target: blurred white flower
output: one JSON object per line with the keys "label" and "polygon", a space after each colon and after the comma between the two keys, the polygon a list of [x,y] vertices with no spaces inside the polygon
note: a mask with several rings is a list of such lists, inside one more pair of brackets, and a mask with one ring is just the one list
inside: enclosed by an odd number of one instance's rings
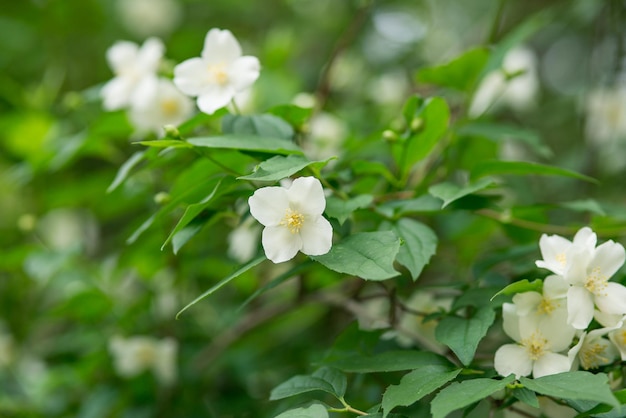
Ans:
{"label": "blurred white flower", "polygon": [[622,361],[626,361],[626,320],[623,319],[621,327],[611,330],[608,335],[610,340],[615,346],[619,352]]}
{"label": "blurred white flower", "polygon": [[115,369],[119,375],[125,378],[130,378],[138,375],[143,372],[148,370],[152,371],[159,382],[165,385],[173,384],[177,376],[177,367],[176,362],[178,346],[177,342],[171,338],[167,338],[159,340],[151,337],[141,336],[137,336],[126,338],[115,336],[110,340],[109,349],[113,357]]}
{"label": "blurred white flower", "polygon": [[240,263],[244,263],[251,260],[257,252],[258,245],[261,229],[252,217],[248,217],[235,228],[231,232],[228,236],[228,254],[231,258]]}
{"label": "blurred white flower", "polygon": [[44,215],[37,224],[36,229],[43,243],[53,250],[63,252],[81,250],[92,254],[96,249],[99,243],[99,233],[98,224],[93,214],[83,209],[59,208],[51,211]]}
{"label": "blurred white flower", "polygon": [[145,101],[147,96],[154,90],[157,83],[157,71],[164,52],[164,46],[160,39],[154,38],[148,38],[141,47],[130,41],[119,41],[107,50],[107,61],[115,76],[103,86],[101,93],[104,108],[109,111],[121,109]]}
{"label": "blurred white flower", "polygon": [[534,378],[569,371],[571,366],[568,356],[559,353],[567,350],[575,334],[575,329],[567,325],[567,312],[560,310],[538,322],[531,318],[518,315],[515,304],[505,303],[502,308],[503,312],[503,327],[506,334],[518,343],[516,344],[506,344],[500,347],[495,353],[494,366],[497,372],[504,377],[514,373],[518,377],[532,374]]}
{"label": "blurred white flower", "polygon": [[517,111],[523,111],[529,109],[535,104],[539,90],[539,81],[537,73],[537,60],[533,51],[525,47],[518,47],[509,51],[503,60],[502,68],[489,73],[483,78],[475,92],[467,114],[474,118],[480,116],[493,106],[506,105]]}
{"label": "blurred white flower", "polygon": [[308,140],[303,143],[303,148],[307,156],[312,159],[324,160],[331,157],[341,154],[341,145],[347,134],[347,128],[345,122],[339,118],[329,113],[321,112],[312,117],[309,122],[309,135]]}
{"label": "blurred white flower", "polygon": [[609,89],[597,89],[590,92],[587,98],[586,109],[585,133],[587,138],[592,142],[599,145],[607,144],[613,140],[622,139],[626,139],[626,84],[622,84]]}
{"label": "blurred white flower", "polygon": [[262,244],[266,255],[274,264],[290,260],[300,251],[308,255],[321,255],[327,253],[332,245],[332,226],[322,215],[326,205],[326,201],[323,189],[319,180],[313,177],[301,177],[294,180],[289,188],[281,187],[266,187],[259,189],[248,200],[252,216],[265,226],[262,236]]}
{"label": "blurred white flower", "polygon": [[116,4],[118,13],[123,24],[130,32],[142,38],[157,35],[163,35],[171,32],[180,22],[182,16],[182,12],[180,4],[173,0],[118,0]]}
{"label": "blurred white flower", "polygon": [[589,332],[583,332],[578,343],[574,347],[570,349],[568,355],[574,369],[577,369],[579,364],[585,370],[594,369],[612,363],[619,355],[617,348],[607,339],[603,337],[612,329],[608,328],[602,328],[593,330]]}
{"label": "blurred white flower", "polygon": [[401,70],[383,73],[369,83],[369,97],[375,102],[382,105],[396,105],[403,102],[411,88],[405,75]]}
{"label": "blurred white flower", "polygon": [[203,49],[200,57],[187,60],[174,67],[174,83],[184,93],[190,96],[197,96],[197,105],[202,112],[212,114],[219,109],[228,105],[236,94],[249,88],[258,78],[260,71],[260,64],[258,58],[251,56],[242,56],[241,46],[229,30],[211,29],[206,36]]}
{"label": "blurred white flower", "polygon": [[[434,352],[442,354],[447,350],[447,347],[436,340],[435,334],[435,330],[438,324],[437,320],[424,321],[426,316],[404,311],[399,319],[398,328],[398,332],[396,338],[398,344],[407,347],[414,345],[416,341],[421,345]],[[423,291],[417,291],[405,303],[406,307],[419,312],[426,314],[434,313],[442,310],[449,311],[452,305],[453,299],[450,297],[437,298],[434,293]]]}
{"label": "blurred white flower", "polygon": [[157,82],[154,89],[146,93],[145,99],[131,107],[129,113],[129,117],[132,124],[141,132],[151,131],[160,136],[164,135],[163,125],[172,125],[176,126],[187,120],[193,114],[194,108],[193,101],[179,91],[173,83],[169,80],[161,77]]}

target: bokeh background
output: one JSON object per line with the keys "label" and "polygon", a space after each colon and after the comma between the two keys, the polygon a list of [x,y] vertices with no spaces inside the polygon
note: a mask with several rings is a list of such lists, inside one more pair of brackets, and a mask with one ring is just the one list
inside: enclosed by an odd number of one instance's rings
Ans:
{"label": "bokeh background", "polygon": [[[227,256],[229,222],[198,234],[177,256],[160,246],[177,219],[165,219],[135,240],[132,233],[159,207],[171,187],[186,187],[181,178],[176,184],[167,158],[107,193],[121,165],[142,146],[131,143],[138,138],[123,112],[103,112],[98,89],[113,76],[105,58],[106,50],[119,39],[140,43],[154,35],[165,41],[167,61],[161,73],[170,74],[175,63],[199,55],[206,32],[214,27],[232,30],[246,54],[260,57],[262,74],[252,91],[238,102],[246,113],[260,112],[287,102],[307,106],[317,99],[317,112],[306,128],[323,143],[344,143],[332,152],[367,156],[369,143],[397,125],[403,102],[413,94],[445,94],[456,117],[470,109],[470,117],[511,123],[524,130],[525,141],[491,141],[475,133],[468,141],[467,153],[457,156],[461,166],[470,167],[476,155],[544,162],[576,170],[599,179],[602,186],[568,181],[519,180],[515,216],[562,225],[582,219],[580,214],[523,205],[575,201],[593,215],[597,226],[623,231],[626,220],[623,180],[626,167],[625,2],[616,0],[470,0],[378,1],[356,0],[211,0],[0,0],[0,417],[272,417],[286,405],[268,401],[269,390],[289,377],[306,371],[353,319],[353,313],[327,303],[291,304],[293,294],[302,290],[286,286],[240,311],[237,307],[258,288],[257,278],[247,274],[220,291],[220,295],[195,306],[176,320],[174,315],[193,298],[230,273],[239,261]],[[423,67],[445,63],[470,47],[504,45],[517,52],[503,61],[506,71],[518,86],[504,92],[496,81],[479,86],[473,98],[418,82],[415,71]],[[450,269],[466,272],[483,249],[467,244]],[[380,398],[380,386],[364,384],[358,396],[371,404]],[[518,242],[536,242],[537,233],[511,229]],[[465,231],[439,230],[463,243]],[[492,233],[473,224],[474,240]],[[260,278],[278,274],[265,266]]]}

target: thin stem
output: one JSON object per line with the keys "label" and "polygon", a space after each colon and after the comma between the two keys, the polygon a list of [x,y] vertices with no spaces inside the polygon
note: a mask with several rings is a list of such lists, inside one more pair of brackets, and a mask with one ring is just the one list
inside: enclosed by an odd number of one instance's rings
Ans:
{"label": "thin stem", "polygon": [[494,20],[491,27],[487,44],[492,44],[496,42],[497,37],[501,23],[502,18],[505,4],[507,0],[500,0],[498,6]]}
{"label": "thin stem", "polygon": [[238,115],[241,115],[242,113],[236,102],[234,98],[230,100],[232,101],[231,102],[234,113]]}
{"label": "thin stem", "polygon": [[339,398],[340,402],[344,405],[345,409],[345,413],[346,412],[356,413],[358,415],[364,416],[368,415],[368,413],[361,411],[352,407],[347,403],[343,397]]}

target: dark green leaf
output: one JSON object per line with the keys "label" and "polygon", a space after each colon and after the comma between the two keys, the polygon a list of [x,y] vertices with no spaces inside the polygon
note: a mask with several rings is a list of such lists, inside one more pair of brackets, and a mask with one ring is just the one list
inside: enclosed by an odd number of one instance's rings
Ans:
{"label": "dark green leaf", "polygon": [[277,400],[313,391],[323,391],[331,394],[338,398],[342,396],[337,394],[334,385],[320,377],[309,375],[299,375],[293,377],[274,388],[270,394],[270,400]]}
{"label": "dark green leaf", "polygon": [[347,385],[347,379],[344,373],[343,373],[337,369],[328,367],[322,367],[314,372],[312,375],[314,377],[319,378],[331,384],[334,390],[333,394],[337,397],[340,398],[344,396],[346,391]]}
{"label": "dark green leaf", "polygon": [[514,381],[514,376],[512,375],[500,380],[482,378],[453,383],[449,386],[441,390],[433,400],[431,404],[431,411],[434,418],[444,418],[451,412],[458,409],[463,408],[483,399],[504,388]]}
{"label": "dark green leaf", "polygon": [[392,350],[373,355],[359,355],[355,353],[348,356],[327,362],[325,364],[339,369],[345,372],[360,373],[390,372],[415,369],[421,367],[432,365],[449,367],[450,363],[444,358],[432,352],[418,351],[398,351]]}
{"label": "dark green leaf", "polygon": [[323,161],[310,161],[302,155],[292,154],[293,155],[281,156],[275,156],[259,164],[251,174],[239,177],[237,179],[262,181],[277,181],[291,176],[306,167],[313,164],[323,167],[330,159]]}
{"label": "dark green leaf", "polygon": [[244,135],[253,135],[261,137],[274,138],[289,140],[293,139],[294,133],[293,128],[284,120],[279,117],[269,114],[245,116],[228,114],[222,120],[222,132],[225,134]]}
{"label": "dark green leaf", "polygon": [[323,405],[317,404],[310,405],[312,406],[293,409],[284,412],[276,416],[275,418],[327,418],[329,417],[327,409]]}
{"label": "dark green leaf", "polygon": [[602,373],[595,374],[583,371],[575,371],[541,377],[536,379],[532,379],[521,377],[520,382],[527,388],[540,394],[562,399],[587,400],[598,401],[615,407],[619,407],[619,402],[612,393],[609,384],[607,375]]}
{"label": "dark green leaf", "polygon": [[446,182],[440,183],[430,187],[428,191],[432,195],[443,200],[442,208],[444,208],[448,205],[456,200],[484,189],[495,183],[492,179],[486,178],[487,179],[482,179],[475,182],[471,183],[464,187],[460,187],[452,183]]}
{"label": "dark green leaf", "polygon": [[460,373],[461,369],[450,371],[449,368],[441,366],[425,366],[412,371],[403,377],[398,385],[392,385],[388,387],[383,396],[382,404],[383,412],[383,418],[385,418],[394,407],[399,406],[408,406],[416,402],[455,378]]}
{"label": "dark green leaf", "polygon": [[490,160],[478,164],[472,169],[471,178],[478,178],[490,175],[530,175],[553,176],[559,176],[573,178],[594,183],[599,183],[596,179],[576,172],[558,167],[531,162],[521,161],[510,161]]}
{"label": "dark green leaf", "polygon": [[234,149],[238,150],[277,154],[282,154],[303,153],[296,144],[289,140],[272,137],[263,137],[251,135],[235,134],[227,135],[204,137],[198,137],[190,138],[186,141],[194,146],[221,149]]}
{"label": "dark green leaf", "polygon": [[523,143],[527,145],[540,156],[547,158],[553,157],[553,153],[549,147],[543,143],[542,139],[536,132],[516,126],[506,124],[490,122],[473,122],[460,127],[457,132],[459,135],[472,136],[480,136],[496,142],[502,142],[506,140],[511,140]]}
{"label": "dark green leaf", "polygon": [[526,388],[522,387],[520,388],[514,388],[512,392],[513,396],[514,396],[519,400],[534,408],[539,408],[540,406],[536,393]]}
{"label": "dark green leaf", "polygon": [[385,280],[400,275],[392,266],[400,247],[400,240],[393,232],[385,231],[381,232],[364,232],[351,235],[332,247],[329,253],[311,258],[330,269],[338,272],[356,276],[366,280]]}
{"label": "dark green leaf", "polygon": [[446,317],[440,321],[435,331],[436,338],[439,342],[448,346],[454,352],[464,365],[468,365],[472,362],[475,352],[480,341],[486,334],[489,328],[493,323],[495,319],[495,313],[493,309],[487,306],[477,310],[475,314],[469,319],[452,316]]}
{"label": "dark green leaf", "polygon": [[333,196],[327,198],[326,208],[325,210],[327,215],[338,220],[340,224],[343,224],[346,220],[355,210],[367,207],[373,202],[373,195],[361,195],[356,197],[352,198],[347,201]]}
{"label": "dark green leaf", "polygon": [[283,119],[289,123],[293,126],[299,128],[309,119],[312,113],[313,109],[311,108],[304,108],[294,105],[289,104],[285,105],[281,105],[273,107],[269,109],[268,113],[275,115]]}
{"label": "dark green leaf", "polygon": [[489,49],[480,47],[466,52],[449,62],[440,66],[423,68],[418,71],[417,78],[419,82],[434,84],[439,86],[452,88],[462,91],[468,91],[473,87],[486,64],[489,57]]}
{"label": "dark green leaf", "polygon": [[436,251],[438,239],[434,232],[427,226],[417,221],[407,218],[403,218],[393,225],[392,229],[403,241],[396,260],[410,271],[413,280],[417,280],[422,270]]}
{"label": "dark green leaf", "polygon": [[539,279],[534,280],[534,281],[530,283],[528,279],[524,279],[510,284],[495,294],[491,298],[491,300],[502,294],[503,295],[509,295],[518,293],[531,291],[540,292],[543,286],[543,281]]}

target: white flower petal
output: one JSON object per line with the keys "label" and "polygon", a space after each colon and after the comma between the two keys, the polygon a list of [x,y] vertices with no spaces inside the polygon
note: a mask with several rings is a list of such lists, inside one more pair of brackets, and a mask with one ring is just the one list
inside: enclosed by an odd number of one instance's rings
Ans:
{"label": "white flower petal", "polygon": [[289,202],[287,192],[283,187],[265,187],[256,190],[252,196],[248,199],[248,202],[252,216],[265,226],[277,226],[284,218],[289,207]]}
{"label": "white flower petal", "polygon": [[571,247],[572,243],[568,240],[560,236],[556,235],[550,236],[543,234],[540,239],[539,245],[543,260],[537,261],[536,265],[541,268],[545,268],[557,274],[561,274],[565,271],[566,255],[567,250]]}
{"label": "white flower petal", "polygon": [[106,58],[110,67],[116,75],[129,69],[134,66],[137,58],[139,48],[137,44],[127,41],[118,41],[106,51]]}
{"label": "white flower petal", "polygon": [[497,373],[505,377],[513,373],[518,378],[521,376],[528,376],[531,372],[533,367],[533,363],[528,354],[527,350],[522,346],[515,344],[507,344],[502,346],[496,351],[494,361],[494,367]]}
{"label": "white flower petal", "polygon": [[588,227],[583,227],[578,231],[574,237],[573,242],[574,245],[583,247],[591,251],[593,251],[596,245],[597,241],[597,237],[595,233]]}
{"label": "white flower petal", "polygon": [[199,58],[193,58],[182,62],[174,68],[174,82],[179,89],[184,93],[191,96],[197,96],[201,94],[206,93],[209,80],[207,65],[203,59]]}
{"label": "white flower petal", "polygon": [[320,181],[314,177],[300,177],[295,179],[288,191],[289,200],[293,208],[303,214],[311,216],[321,215],[325,209],[326,201],[323,189]]}
{"label": "white flower petal", "polygon": [[592,294],[590,293],[584,288],[580,286],[572,286],[568,291],[567,300],[568,318],[567,322],[575,328],[578,329],[586,329],[593,318],[594,308]]}
{"label": "white flower petal", "polygon": [[107,82],[102,88],[100,93],[103,100],[103,106],[105,110],[112,111],[121,109],[129,105],[130,99],[134,86],[131,79],[126,78],[116,77]]}
{"label": "white flower petal", "polygon": [[321,216],[319,216],[313,219],[306,219],[301,228],[300,233],[302,240],[302,253],[309,255],[322,255],[328,253],[332,246],[332,238],[333,232],[332,227],[328,220]]}
{"label": "white flower petal", "polygon": [[568,324],[568,312],[565,306],[555,309],[551,314],[546,316],[539,322],[538,327],[539,332],[546,338],[550,346],[551,351],[558,352],[565,350],[569,347],[576,332],[576,329],[572,326]]}
{"label": "white flower petal", "polygon": [[618,283],[610,282],[601,294],[596,294],[595,299],[595,303],[600,311],[607,314],[620,315],[626,314],[626,287]]}
{"label": "white flower petal", "polygon": [[209,92],[204,93],[197,98],[197,104],[199,109],[203,112],[209,115],[222,108],[228,105],[236,93],[232,87],[228,85],[223,86],[216,86]]}
{"label": "white flower petal", "polygon": [[525,316],[535,312],[538,306],[542,302],[543,297],[540,293],[532,291],[527,292],[517,293],[513,298],[513,302],[516,306],[518,316]]}
{"label": "white flower petal", "polygon": [[614,275],[624,263],[626,259],[626,251],[622,245],[611,240],[604,243],[596,248],[594,256],[590,263],[590,268],[600,268],[601,274],[607,278],[607,279]]}
{"label": "white flower petal", "polygon": [[164,53],[165,47],[160,39],[152,37],[152,38],[147,39],[139,50],[137,56],[138,64],[144,72],[151,72],[155,73],[157,70]]}
{"label": "white flower petal", "polygon": [[569,359],[567,356],[550,352],[546,352],[539,359],[534,362],[533,369],[533,376],[534,378],[566,372],[570,370],[571,364]]}
{"label": "white flower petal", "polygon": [[562,276],[554,275],[550,275],[544,279],[543,289],[543,293],[547,298],[552,299],[558,299],[566,297],[570,286],[567,282]]}
{"label": "white flower petal", "polygon": [[222,30],[214,28],[209,31],[206,36],[201,56],[211,63],[231,63],[242,55],[241,47],[236,39],[229,30]]}
{"label": "white flower petal", "polygon": [[610,341],[614,344],[619,351],[622,361],[626,361],[626,326],[622,326],[622,328],[616,330],[609,333],[609,337]]}
{"label": "white flower petal", "polygon": [[155,106],[155,101],[157,97],[159,88],[159,83],[158,78],[154,75],[150,75],[145,77],[134,86],[129,100],[131,108],[140,109],[148,109]]}
{"label": "white flower petal", "polygon": [[248,88],[258,79],[260,72],[260,63],[257,57],[250,56],[244,56],[235,60],[228,69],[228,79],[238,93]]}
{"label": "white flower petal", "polygon": [[300,234],[291,232],[288,227],[278,226],[268,226],[263,230],[262,239],[262,244],[267,258],[275,263],[279,263],[287,261],[293,258],[302,247],[302,240]]}
{"label": "white flower petal", "polygon": [[522,337],[520,331],[520,324],[519,326],[520,319],[517,313],[517,309],[515,304],[510,303],[505,303],[502,305],[503,323],[503,328],[506,334],[514,340],[518,342],[522,342]]}
{"label": "white flower petal", "polygon": [[567,266],[563,275],[567,282],[574,285],[583,285],[587,278],[587,272],[593,253],[582,247],[578,247],[572,246],[567,253]]}
{"label": "white flower petal", "polygon": [[607,327],[612,328],[618,326],[623,326],[617,324],[623,324],[626,319],[623,314],[610,314],[596,310],[594,312],[594,319],[600,323],[603,327]]}

